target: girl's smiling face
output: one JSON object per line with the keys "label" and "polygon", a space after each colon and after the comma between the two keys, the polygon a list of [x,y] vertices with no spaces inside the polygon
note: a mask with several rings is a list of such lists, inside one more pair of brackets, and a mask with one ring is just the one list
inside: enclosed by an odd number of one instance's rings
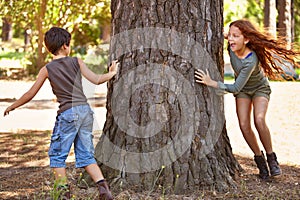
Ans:
{"label": "girl's smiling face", "polygon": [[228,36],[228,40],[230,47],[232,51],[238,54],[243,53],[246,47],[246,45],[249,41],[249,40],[245,38],[239,28],[233,25],[231,25],[229,31]]}

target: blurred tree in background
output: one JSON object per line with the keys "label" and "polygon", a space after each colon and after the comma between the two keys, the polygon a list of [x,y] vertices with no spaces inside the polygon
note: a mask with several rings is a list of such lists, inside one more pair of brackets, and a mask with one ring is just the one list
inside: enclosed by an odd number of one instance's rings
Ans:
{"label": "blurred tree in background", "polygon": [[[239,19],[246,18],[255,23],[260,27],[269,30],[272,35],[277,36],[281,36],[285,37],[289,47],[291,42],[298,43],[300,42],[300,0],[224,0],[224,28],[227,32],[229,23],[235,20]],[[275,20],[275,24],[276,25],[271,21]]]}
{"label": "blurred tree in background", "polygon": [[293,38],[295,42],[300,43],[300,24],[299,26],[300,22],[300,0],[292,0],[292,7],[293,13],[292,17],[293,23],[292,29],[294,30],[292,34],[293,34]]}

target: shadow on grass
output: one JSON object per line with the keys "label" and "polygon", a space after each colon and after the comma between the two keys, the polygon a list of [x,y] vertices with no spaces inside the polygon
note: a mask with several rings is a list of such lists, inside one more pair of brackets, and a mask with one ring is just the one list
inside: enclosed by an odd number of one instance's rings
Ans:
{"label": "shadow on grass", "polygon": [[45,131],[44,132],[38,131],[21,131],[17,133],[0,133],[0,167],[11,168],[17,168],[31,166],[33,162],[44,162],[47,157],[47,149],[49,145],[51,131]]}
{"label": "shadow on grass", "polygon": [[[0,195],[1,199],[49,199],[53,184],[53,177],[50,169],[48,166],[48,157],[47,153],[49,145],[51,131],[22,131],[15,133],[0,133]],[[114,195],[116,200],[135,199],[168,199],[173,200],[186,199],[190,200],[203,199],[279,199],[300,199],[300,166],[294,165],[280,164],[283,172],[281,176],[273,178],[267,181],[263,181],[257,177],[258,171],[252,158],[235,155],[244,170],[240,175],[236,177],[237,188],[232,188],[226,193],[218,193],[217,191],[200,189],[191,194],[183,196],[181,195],[166,195],[159,189],[147,196],[148,192],[140,193],[136,193],[126,190]],[[72,193],[75,195],[74,199],[95,199],[97,192],[96,188],[92,188],[83,189],[78,186],[78,181],[83,171],[82,169],[75,169],[73,162],[68,164],[67,171]],[[112,189],[117,189],[118,186],[113,186]]]}

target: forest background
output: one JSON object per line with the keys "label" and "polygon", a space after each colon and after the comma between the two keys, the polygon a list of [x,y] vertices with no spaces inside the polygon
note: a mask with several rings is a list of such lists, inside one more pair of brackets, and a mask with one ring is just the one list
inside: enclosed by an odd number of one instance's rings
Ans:
{"label": "forest background", "polygon": [[[0,77],[20,78],[20,76],[27,77],[36,75],[40,68],[51,59],[43,44],[43,35],[51,26],[57,26],[65,28],[71,32],[73,38],[72,43],[72,54],[80,57],[85,60],[89,67],[97,72],[104,72],[106,67],[108,56],[108,45],[110,37],[110,25],[111,21],[110,4],[110,0],[89,0],[85,1],[75,0],[55,0],[51,1],[45,0],[28,0],[22,1],[6,0],[2,0],[0,4],[0,27],[1,31],[0,54]],[[296,25],[300,23],[300,0],[242,0],[224,0],[224,30],[227,31],[230,22],[237,19],[246,18],[250,20],[262,29],[268,28],[274,36],[282,36],[286,37],[289,44],[293,43],[298,44],[300,41],[300,26]],[[289,8],[285,7],[288,3]]]}

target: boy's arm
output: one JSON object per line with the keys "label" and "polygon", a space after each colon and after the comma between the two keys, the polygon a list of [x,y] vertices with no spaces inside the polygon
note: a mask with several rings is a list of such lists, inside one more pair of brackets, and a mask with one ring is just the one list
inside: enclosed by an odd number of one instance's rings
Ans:
{"label": "boy's arm", "polygon": [[48,76],[48,73],[46,67],[44,67],[39,71],[37,79],[33,85],[26,93],[22,95],[22,97],[17,100],[4,111],[4,116],[8,115],[10,111],[11,111],[25,104],[31,100],[37,93],[38,92]]}
{"label": "boy's arm", "polygon": [[109,80],[116,74],[118,69],[118,65],[117,61],[113,61],[111,66],[109,68],[109,72],[105,74],[96,74],[88,68],[84,62],[80,59],[78,57],[78,60],[80,67],[81,72],[84,77],[91,82],[97,85],[98,85],[105,82]]}

